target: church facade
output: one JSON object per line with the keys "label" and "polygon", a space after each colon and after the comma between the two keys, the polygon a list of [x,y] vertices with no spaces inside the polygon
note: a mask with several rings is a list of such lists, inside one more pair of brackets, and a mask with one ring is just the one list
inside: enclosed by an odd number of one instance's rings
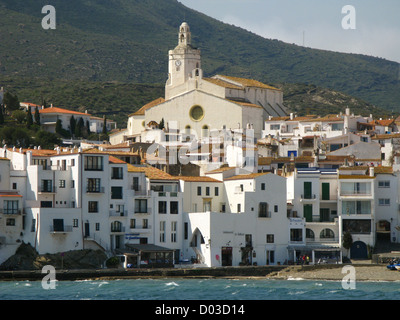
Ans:
{"label": "church facade", "polygon": [[140,136],[142,131],[151,129],[151,125],[158,124],[163,120],[166,129],[175,129],[181,133],[193,134],[199,138],[203,138],[209,135],[212,130],[233,130],[254,129],[254,138],[261,138],[264,122],[269,116],[287,116],[287,111],[283,104],[283,92],[278,89],[255,80],[221,75],[217,75],[208,78],[203,76],[203,71],[201,65],[201,51],[191,45],[191,32],[188,24],[184,21],[179,28],[178,44],[174,49],[169,51],[169,73],[165,88],[165,97],[161,97],[147,104],[129,116],[126,133],[130,137]]}

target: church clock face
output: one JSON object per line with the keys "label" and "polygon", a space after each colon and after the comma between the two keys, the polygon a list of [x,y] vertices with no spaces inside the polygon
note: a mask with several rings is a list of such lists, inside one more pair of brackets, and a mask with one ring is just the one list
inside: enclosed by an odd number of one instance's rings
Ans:
{"label": "church clock face", "polygon": [[176,60],[175,63],[175,64],[178,68],[181,64],[181,61],[180,60]]}
{"label": "church clock face", "polygon": [[202,107],[198,105],[196,105],[192,107],[189,112],[190,118],[194,121],[199,121],[203,119],[204,115],[204,111]]}

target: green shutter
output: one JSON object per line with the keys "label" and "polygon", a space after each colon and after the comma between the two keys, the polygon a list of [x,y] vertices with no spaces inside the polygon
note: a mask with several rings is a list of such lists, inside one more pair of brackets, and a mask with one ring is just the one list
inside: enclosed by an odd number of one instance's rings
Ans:
{"label": "green shutter", "polygon": [[330,187],[329,183],[322,183],[322,200],[330,200]]}
{"label": "green shutter", "polygon": [[307,199],[311,199],[312,197],[312,186],[311,182],[304,182],[304,198]]}
{"label": "green shutter", "polygon": [[305,204],[303,207],[304,215],[305,220],[306,218],[306,222],[312,222],[312,204]]}

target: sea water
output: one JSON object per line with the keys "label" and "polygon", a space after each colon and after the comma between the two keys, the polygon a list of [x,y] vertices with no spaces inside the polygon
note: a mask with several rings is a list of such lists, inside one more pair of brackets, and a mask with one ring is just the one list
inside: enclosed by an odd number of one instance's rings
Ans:
{"label": "sea water", "polygon": [[198,279],[176,278],[167,278],[163,279],[132,279],[110,280],[58,281],[54,289],[43,289],[41,281],[6,281],[0,282],[0,300],[216,300],[345,300],[399,300],[400,282],[357,282],[354,289],[344,289],[340,281],[314,281],[297,279],[287,280],[252,279]]}

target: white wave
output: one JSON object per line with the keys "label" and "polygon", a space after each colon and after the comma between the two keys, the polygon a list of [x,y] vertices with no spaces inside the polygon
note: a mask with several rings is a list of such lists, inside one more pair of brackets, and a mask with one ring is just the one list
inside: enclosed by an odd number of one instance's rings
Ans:
{"label": "white wave", "polygon": [[102,282],[97,286],[100,287],[106,284],[109,284],[109,282],[105,281],[103,282]]}
{"label": "white wave", "polygon": [[306,280],[304,278],[298,277],[292,277],[290,276],[286,279],[289,280],[295,280],[293,281]]}
{"label": "white wave", "polygon": [[173,281],[168,283],[164,284],[167,286],[178,286],[180,285]]}

